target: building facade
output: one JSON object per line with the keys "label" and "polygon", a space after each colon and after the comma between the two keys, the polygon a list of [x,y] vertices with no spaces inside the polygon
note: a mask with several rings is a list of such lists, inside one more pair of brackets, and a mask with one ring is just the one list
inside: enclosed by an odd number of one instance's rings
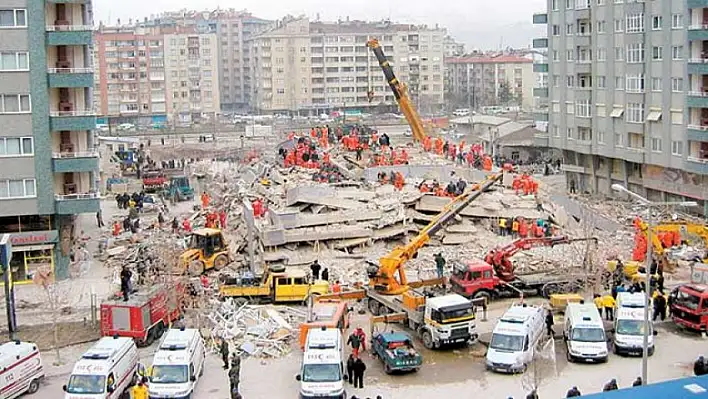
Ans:
{"label": "building facade", "polygon": [[169,112],[176,123],[187,123],[198,119],[214,117],[220,110],[218,55],[217,35],[213,33],[175,33],[165,35],[165,70],[167,89],[167,95],[171,97],[171,107]]}
{"label": "building facade", "polygon": [[457,42],[452,36],[447,35],[443,37],[443,41],[444,57],[457,57],[461,56],[465,54],[465,47],[464,43]]}
{"label": "building facade", "polygon": [[171,108],[171,99],[167,94],[164,52],[164,36],[144,28],[131,26],[119,27],[103,27],[95,34],[95,60],[98,67],[96,72],[95,95],[96,108],[101,118],[100,122],[112,125],[127,123],[141,126],[164,125],[167,121],[168,112]]}
{"label": "building facade", "polygon": [[22,0],[18,1],[0,1],[0,121],[3,127],[0,131],[0,233],[9,233],[13,251],[11,266],[13,280],[20,283],[28,282],[39,268],[50,268],[60,280],[69,276],[71,246],[75,233],[76,214],[97,212],[101,206],[97,188],[98,154],[95,150],[93,132],[97,123],[91,94],[94,80],[91,52],[92,42],[92,5],[90,1],[70,2],[43,0]]}
{"label": "building facade", "polygon": [[[252,83],[252,105],[261,112],[318,113],[336,109],[368,109],[377,107],[395,110],[396,103],[376,59],[366,43],[369,38],[377,38],[400,81],[407,85],[409,94],[422,113],[440,110],[443,105],[443,29],[383,22],[341,21],[333,23],[314,21],[304,18],[287,18],[277,22],[273,28],[248,40],[250,52]],[[374,95],[370,102],[367,96],[367,91],[373,91]]]}
{"label": "building facade", "polygon": [[500,55],[496,56],[477,56],[449,57],[445,59],[447,90],[448,98],[458,106],[465,105],[474,109],[487,106],[519,106],[524,110],[531,110],[533,103],[533,90],[537,77],[533,69],[533,63],[531,59],[519,56]]}
{"label": "building facade", "polygon": [[705,29],[703,13],[708,6],[707,0],[632,2],[619,3],[606,0],[548,0],[547,13],[533,15],[534,23],[547,24],[548,38],[533,39],[533,48],[548,48],[548,64],[538,64],[539,69],[548,70],[548,84],[534,89],[534,96],[547,99],[549,105],[548,112],[537,114],[537,121],[548,121],[548,133],[537,136],[538,144],[562,149],[568,185],[580,192],[611,194],[611,184],[618,183],[653,200],[680,200],[690,198],[704,205],[708,196],[708,164],[705,143],[708,139],[703,130],[701,118],[705,101],[703,91],[703,40]]}

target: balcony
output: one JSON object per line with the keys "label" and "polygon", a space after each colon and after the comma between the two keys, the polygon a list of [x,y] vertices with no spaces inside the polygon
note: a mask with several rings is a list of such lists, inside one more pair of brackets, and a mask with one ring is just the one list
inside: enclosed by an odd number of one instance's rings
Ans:
{"label": "balcony", "polygon": [[708,0],[687,0],[687,8],[691,9],[708,7]]}
{"label": "balcony", "polygon": [[532,47],[535,48],[548,48],[548,38],[536,38],[538,39],[533,39],[532,43]]}
{"label": "balcony", "polygon": [[692,58],[688,60],[688,74],[704,75],[704,74],[708,75],[708,58]]}
{"label": "balcony", "polygon": [[85,213],[94,213],[98,211],[100,207],[100,197],[99,193],[88,193],[66,194],[68,195],[55,194],[56,214],[67,215],[71,215]]}
{"label": "balcony", "polygon": [[89,45],[92,43],[93,27],[92,25],[70,25],[66,20],[67,24],[55,25],[46,26],[47,36],[47,45],[54,46],[66,45],[70,46],[75,45]]}
{"label": "balcony", "polygon": [[549,120],[549,116],[548,112],[547,112],[538,111],[533,113],[533,120],[538,121],[543,121],[548,122]]}
{"label": "balcony", "polygon": [[535,24],[547,24],[548,22],[548,15],[545,13],[535,13],[534,15],[533,13],[533,18],[532,23]]}
{"label": "balcony", "polygon": [[700,158],[692,156],[688,156],[686,161],[684,165],[684,170],[688,172],[698,173],[704,175],[708,174],[708,158]]}
{"label": "balcony", "polygon": [[687,139],[691,141],[708,141],[708,126],[688,124],[687,127]]}
{"label": "balcony", "polygon": [[548,88],[544,87],[536,87],[534,88],[533,89],[533,96],[536,97],[546,98],[550,95],[549,94]]}
{"label": "balcony", "polygon": [[534,145],[540,147],[549,147],[549,136],[547,133],[543,132],[539,132],[534,134]]}
{"label": "balcony", "polygon": [[52,156],[53,171],[56,173],[91,172],[98,170],[98,159],[99,155],[97,151],[88,151],[84,152],[54,152]]}
{"label": "balcony", "polygon": [[92,110],[84,110],[82,111],[50,111],[50,129],[53,131],[83,131],[95,129],[96,123],[96,113]]}
{"label": "balcony", "polygon": [[48,80],[50,88],[70,88],[93,87],[94,83],[94,73],[93,68],[48,68],[49,78]]}
{"label": "balcony", "polygon": [[622,153],[621,158],[633,163],[644,164],[645,162],[645,151],[643,148],[627,147]]}
{"label": "balcony", "polygon": [[708,24],[700,24],[690,25],[688,28],[687,37],[689,41],[693,41],[708,40]]}
{"label": "balcony", "polygon": [[703,108],[708,108],[708,92],[702,91],[689,91],[686,100],[686,107]]}
{"label": "balcony", "polygon": [[534,63],[533,66],[533,72],[546,73],[548,73],[548,64],[546,63]]}

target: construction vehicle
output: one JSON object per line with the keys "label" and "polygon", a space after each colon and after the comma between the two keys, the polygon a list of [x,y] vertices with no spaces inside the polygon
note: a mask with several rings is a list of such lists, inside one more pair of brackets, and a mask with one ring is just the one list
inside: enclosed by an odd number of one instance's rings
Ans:
{"label": "construction vehicle", "polygon": [[303,269],[282,269],[267,269],[261,278],[223,278],[219,288],[219,295],[223,298],[229,297],[240,298],[246,298],[250,301],[261,302],[303,302],[311,295],[318,295],[327,294],[329,290],[329,282],[322,280],[312,281]]}
{"label": "construction vehicle", "polygon": [[[687,242],[693,244],[697,243],[702,243],[704,247],[708,248],[708,226],[701,224],[682,221],[671,221],[658,224],[652,227],[651,235],[653,250],[658,260],[664,259],[665,255],[665,250],[675,245],[679,245],[683,242]],[[635,221],[635,226],[640,234],[646,235],[649,225],[638,217]],[[643,261],[646,253],[646,244],[641,248],[634,248],[638,256],[633,257],[635,261]],[[703,263],[708,263],[708,256],[704,255],[702,258]],[[666,240],[665,235],[673,235],[673,239]],[[666,245],[670,241],[672,245]]]}
{"label": "construction vehicle", "polygon": [[174,202],[190,201],[194,199],[194,189],[190,185],[189,179],[183,175],[178,176],[174,176],[170,177],[169,184],[167,188],[163,194]]}
{"label": "construction vehicle", "polygon": [[181,273],[186,271],[191,275],[198,276],[211,269],[221,270],[232,261],[228,245],[220,229],[210,228],[195,229],[190,235],[187,249],[180,256],[179,261]]}
{"label": "construction vehicle", "polygon": [[369,281],[368,285],[362,289],[320,296],[319,300],[332,299],[368,299],[368,308],[373,315],[372,322],[403,322],[421,338],[426,348],[437,348],[449,344],[466,342],[476,339],[474,305],[471,301],[457,294],[437,296],[435,292],[425,292],[416,288],[439,286],[445,282],[445,278],[438,278],[413,282],[408,282],[404,268],[406,262],[416,256],[419,250],[429,241],[431,236],[440,230],[466,207],[483,193],[503,178],[503,171],[490,176],[482,183],[472,185],[468,191],[450,201],[436,217],[415,237],[405,245],[394,248],[391,252],[379,259],[379,265],[371,263],[367,270]]}
{"label": "construction vehicle", "polygon": [[568,289],[572,291],[580,287],[581,283],[580,279],[565,272],[561,273],[546,271],[542,271],[521,275],[516,274],[510,258],[520,251],[538,247],[548,247],[582,241],[597,241],[595,237],[587,238],[570,238],[566,236],[552,236],[550,237],[538,237],[518,239],[509,244],[494,248],[488,252],[483,260],[471,260],[455,266],[450,280],[453,291],[469,298],[482,298],[487,301],[495,298],[504,297],[538,295],[548,298],[554,294],[560,293]]}
{"label": "construction vehicle", "polygon": [[147,193],[153,193],[163,191],[168,182],[168,180],[164,173],[160,171],[156,170],[153,170],[144,172],[142,180],[143,184],[143,190]]}
{"label": "construction vehicle", "polygon": [[[412,133],[414,140],[421,142],[425,139],[426,135],[423,123],[408,95],[407,86],[397,79],[390,64],[383,51],[377,39],[372,38],[367,42],[367,46],[371,49],[376,57],[388,83],[401,110],[411,128]],[[372,100],[374,93],[372,89],[367,93],[370,102]]]}
{"label": "construction vehicle", "polygon": [[668,303],[670,304],[671,316],[674,322],[691,330],[701,332],[704,336],[708,331],[708,284],[699,284],[691,283],[681,285],[677,287],[670,293]]}

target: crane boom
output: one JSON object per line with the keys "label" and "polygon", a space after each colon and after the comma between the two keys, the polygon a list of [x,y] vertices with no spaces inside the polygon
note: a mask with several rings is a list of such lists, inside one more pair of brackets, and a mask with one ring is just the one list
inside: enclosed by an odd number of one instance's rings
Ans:
{"label": "crane boom", "polygon": [[368,40],[367,45],[373,52],[376,57],[388,83],[401,110],[411,128],[412,134],[415,140],[421,142],[425,139],[426,135],[424,129],[423,123],[410,98],[409,98],[406,86],[397,79],[390,64],[385,55],[377,39],[372,38]]}
{"label": "crane boom", "polygon": [[[408,244],[394,248],[391,252],[380,258],[376,273],[370,273],[370,286],[380,293],[387,295],[396,295],[404,293],[410,288],[408,284],[404,269],[405,262],[416,256],[417,252],[429,241],[431,236],[438,232],[448,222],[461,212],[462,210],[503,177],[503,171],[491,175],[481,183],[473,185],[468,191],[456,197],[444,207],[442,211],[414,238]],[[394,276],[397,271],[398,279]]]}

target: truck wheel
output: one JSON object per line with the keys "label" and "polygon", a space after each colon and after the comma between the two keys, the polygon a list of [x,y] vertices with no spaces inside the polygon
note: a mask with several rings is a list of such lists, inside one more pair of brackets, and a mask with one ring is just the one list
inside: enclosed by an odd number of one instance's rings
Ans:
{"label": "truck wheel", "polygon": [[203,274],[205,269],[204,264],[205,263],[199,260],[195,260],[190,263],[188,270],[189,274],[195,277],[197,277]]}
{"label": "truck wheel", "polygon": [[39,380],[35,379],[33,379],[30,383],[28,390],[27,391],[26,390],[27,394],[32,394],[36,393],[39,389]]}
{"label": "truck wheel", "polygon": [[553,283],[546,283],[541,289],[541,296],[547,299],[552,295],[560,292],[560,288],[557,284]]}
{"label": "truck wheel", "polygon": [[378,316],[379,314],[379,310],[380,308],[378,302],[377,302],[373,300],[369,299],[368,304],[369,311],[373,314],[371,315]]}
{"label": "truck wheel", "polygon": [[422,334],[422,340],[425,347],[426,348],[430,350],[434,349],[435,345],[431,334],[428,330],[424,330]]}
{"label": "truck wheel", "polygon": [[484,298],[487,304],[488,303],[491,301],[491,296],[489,292],[483,291],[478,291],[473,295],[473,299],[479,299]]}
{"label": "truck wheel", "polygon": [[384,366],[384,370],[386,374],[391,374],[393,370],[391,369],[390,365],[386,364]]}
{"label": "truck wheel", "polygon": [[379,307],[379,314],[382,315],[386,315],[392,312],[391,311],[386,305],[380,304]]}
{"label": "truck wheel", "polygon": [[213,263],[213,267],[216,271],[220,271],[221,270],[227,265],[229,261],[227,256],[223,254],[219,254],[215,259]]}

